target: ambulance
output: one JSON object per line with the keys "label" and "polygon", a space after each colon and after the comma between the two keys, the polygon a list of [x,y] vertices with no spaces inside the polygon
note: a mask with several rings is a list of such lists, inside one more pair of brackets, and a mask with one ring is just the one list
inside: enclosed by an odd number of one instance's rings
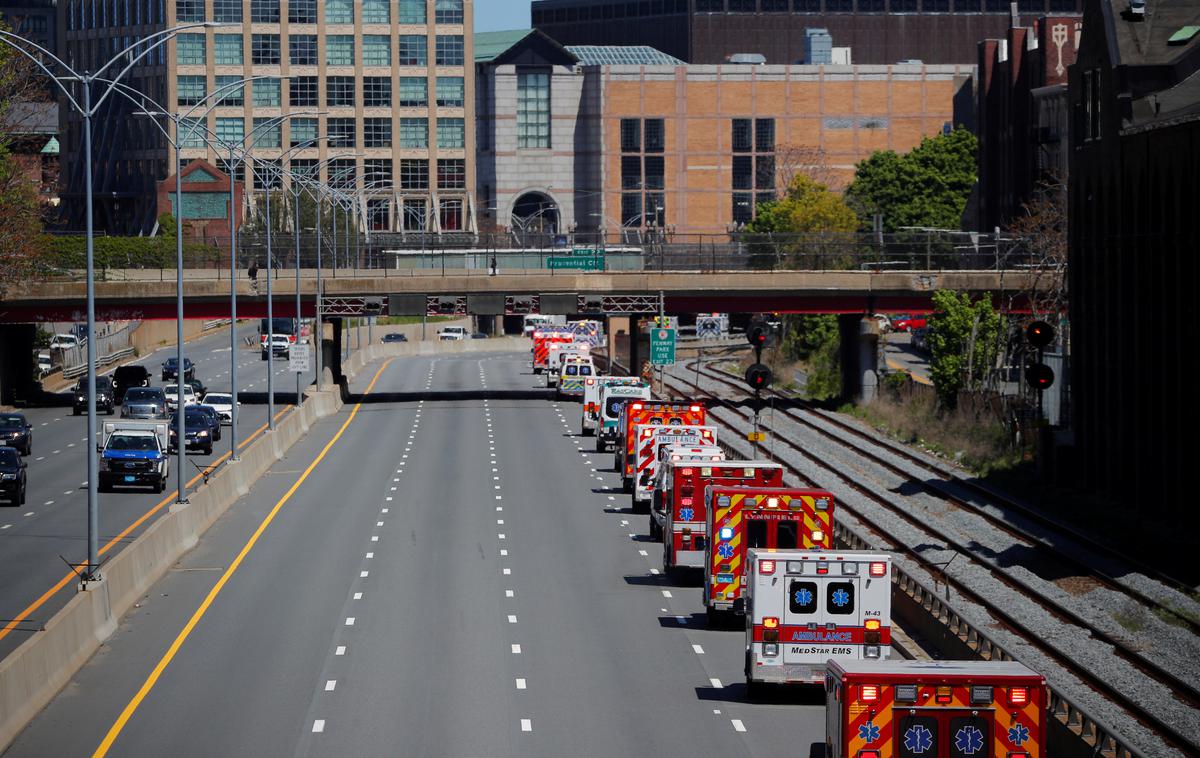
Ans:
{"label": "ambulance", "polygon": [[561,363],[556,393],[558,397],[582,398],[584,393],[585,381],[594,377],[595,369],[591,357],[569,356]]}
{"label": "ambulance", "polygon": [[637,456],[636,440],[636,427],[640,424],[656,424],[672,426],[700,426],[706,423],[706,409],[702,404],[647,400],[628,403],[623,406],[617,425],[618,437],[625,438],[617,442],[613,468],[622,474],[624,492],[632,492],[634,480],[634,467]]}
{"label": "ambulance", "polygon": [[605,452],[611,448],[616,449],[620,447],[624,407],[631,402],[649,401],[651,397],[651,390],[648,384],[638,376],[636,384],[615,383],[602,386],[599,393],[596,452]]}
{"label": "ambulance", "polygon": [[825,664],[828,659],[886,660],[890,653],[891,585],[891,559],[888,553],[876,551],[806,551],[753,548],[747,551],[745,671],[748,690],[761,683],[820,684],[825,681]]}
{"label": "ambulance", "polygon": [[584,391],[582,405],[581,436],[594,436],[601,424],[601,391],[606,386],[616,386],[620,385],[636,387],[647,386],[643,379],[636,377],[594,376],[584,380]]}
{"label": "ambulance", "polygon": [[739,616],[744,613],[743,591],[747,583],[745,568],[746,550],[752,548],[769,548],[779,550],[829,550],[832,546],[833,495],[827,491],[806,489],[745,487],[721,484],[708,486],[705,493],[706,533],[712,536],[705,552],[704,590],[703,599],[709,623],[715,626],[731,612]]}
{"label": "ambulance", "polygon": [[537,328],[533,333],[532,359],[531,363],[535,374],[540,374],[544,372],[548,365],[549,354],[551,346],[564,343],[570,343],[574,341],[574,335],[564,327]]}
{"label": "ambulance", "polygon": [[634,483],[631,494],[633,511],[647,513],[657,484],[657,474],[660,463],[660,452],[666,447],[682,446],[695,447],[710,447],[715,449],[706,454],[710,462],[724,461],[726,455],[716,444],[716,428],[712,426],[675,426],[659,424],[639,424],[636,428],[638,454],[635,460]]}
{"label": "ambulance", "polygon": [[972,661],[850,660],[835,658],[826,663],[826,755],[835,758],[1044,758],[1047,754],[1048,689],[1044,678],[1016,661]]}
{"label": "ambulance", "polygon": [[668,461],[663,461],[650,515],[649,530],[651,538],[663,540],[663,573],[670,575],[680,568],[704,569],[707,528],[704,492],[709,484],[776,488],[783,486],[783,469],[781,464],[764,461],[725,461],[717,463],[695,465],[687,461]]}
{"label": "ambulance", "polygon": [[556,387],[563,364],[570,358],[590,358],[591,347],[585,344],[573,342],[569,343],[557,343],[549,345],[547,363],[545,370],[547,377],[547,386]]}

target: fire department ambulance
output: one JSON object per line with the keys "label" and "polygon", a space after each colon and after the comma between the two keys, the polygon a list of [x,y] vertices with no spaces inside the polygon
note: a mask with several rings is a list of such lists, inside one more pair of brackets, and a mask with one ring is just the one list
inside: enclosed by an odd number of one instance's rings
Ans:
{"label": "fire department ambulance", "polygon": [[748,689],[761,682],[819,684],[825,680],[825,662],[829,659],[887,659],[890,651],[891,585],[891,557],[886,553],[875,551],[807,551],[756,549],[747,550],[746,621],[746,678]]}
{"label": "fire department ambulance", "polygon": [[666,460],[660,473],[650,516],[650,537],[663,540],[663,572],[670,575],[677,567],[704,568],[707,529],[704,491],[709,484],[776,488],[783,486],[783,470],[781,464],[763,461],[727,461],[709,464]]}
{"label": "fire department ambulance", "polygon": [[582,436],[594,436],[601,424],[601,402],[600,397],[602,389],[606,386],[646,386],[644,381],[638,377],[593,376],[584,380],[584,389],[582,410],[581,431]]}
{"label": "fire department ambulance", "polygon": [[1048,694],[1045,679],[1016,661],[964,661],[856,660],[834,659],[827,661],[825,683],[827,710],[827,756],[834,758],[1042,758],[1046,755]]}
{"label": "fire department ambulance", "polygon": [[769,548],[779,550],[829,550],[832,544],[833,495],[827,491],[789,488],[762,488],[725,485],[711,485],[706,488],[705,499],[709,547],[705,552],[705,578],[703,598],[709,623],[716,624],[724,613],[733,612],[740,615],[744,612],[743,589],[746,585],[745,556],[747,548]]}
{"label": "fire department ambulance", "polygon": [[700,426],[706,423],[706,411],[704,406],[699,404],[688,404],[648,400],[628,403],[623,406],[618,423],[618,435],[624,437],[623,443],[618,442],[613,467],[622,474],[624,492],[632,492],[634,480],[634,468],[637,456],[636,437],[636,427],[640,424],[655,424],[671,426]]}
{"label": "fire department ambulance", "polygon": [[[667,446],[716,447],[716,429],[712,426],[674,426],[658,424],[639,424],[636,428],[638,452],[635,464],[634,486],[631,494],[633,512],[649,512],[649,505],[656,487],[660,460],[660,451]],[[721,448],[717,448],[707,456],[710,462],[722,461],[726,458]]]}
{"label": "fire department ambulance", "polygon": [[547,369],[550,347],[556,344],[570,343],[574,341],[574,335],[565,327],[538,328],[533,332],[532,363],[533,370],[536,375],[542,373]]}
{"label": "fire department ambulance", "polygon": [[575,356],[568,356],[561,363],[556,393],[557,397],[582,397],[584,393],[585,381],[593,378],[595,370],[591,357]]}
{"label": "fire department ambulance", "polygon": [[624,407],[631,402],[648,401],[651,397],[651,390],[647,382],[636,376],[637,384],[607,384],[601,388],[599,395],[599,404],[596,448],[597,452],[604,452],[611,448],[616,449],[620,447]]}

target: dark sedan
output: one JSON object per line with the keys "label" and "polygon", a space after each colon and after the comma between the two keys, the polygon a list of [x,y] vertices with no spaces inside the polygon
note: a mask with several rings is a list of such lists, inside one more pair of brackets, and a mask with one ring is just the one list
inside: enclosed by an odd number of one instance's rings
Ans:
{"label": "dark sedan", "polygon": [[[186,449],[199,449],[203,454],[208,455],[212,454],[213,442],[209,418],[207,414],[196,410],[194,406],[190,406],[185,409],[184,422],[185,445]],[[178,429],[176,420],[171,420],[169,443],[171,451],[178,450]]]}
{"label": "dark sedan", "polygon": [[0,413],[0,444],[17,450],[27,456],[31,454],[32,446],[32,426],[21,413]]}
{"label": "dark sedan", "polygon": [[[96,406],[97,412],[103,412],[111,416],[115,411],[116,403],[114,385],[110,378],[97,376],[97,383]],[[89,390],[87,378],[82,378],[72,390],[73,396],[73,415],[79,415],[87,411]]]}
{"label": "dark sedan", "polygon": [[[178,363],[177,358],[172,357],[163,362],[161,376],[163,382],[174,381],[178,373]],[[184,382],[194,379],[194,365],[190,358],[184,357]]]}
{"label": "dark sedan", "polygon": [[407,337],[402,333],[389,333],[384,335],[381,340],[384,343],[389,343],[408,342]]}
{"label": "dark sedan", "polygon": [[198,404],[191,407],[195,409],[196,412],[201,413],[208,417],[210,422],[210,433],[213,441],[220,441],[221,437],[221,428],[222,420],[220,415],[216,409],[211,406],[203,404]]}
{"label": "dark sedan", "polygon": [[27,479],[26,474],[27,465],[13,448],[0,447],[0,495],[11,505],[23,505],[26,500]]}
{"label": "dark sedan", "polygon": [[202,401],[207,392],[206,386],[199,379],[193,378],[184,382],[186,384],[191,386],[195,394],[197,402]]}
{"label": "dark sedan", "polygon": [[131,388],[138,387],[149,387],[151,374],[147,368],[141,365],[129,364],[117,368],[113,374],[113,381],[115,392],[115,402],[122,402],[126,391]]}

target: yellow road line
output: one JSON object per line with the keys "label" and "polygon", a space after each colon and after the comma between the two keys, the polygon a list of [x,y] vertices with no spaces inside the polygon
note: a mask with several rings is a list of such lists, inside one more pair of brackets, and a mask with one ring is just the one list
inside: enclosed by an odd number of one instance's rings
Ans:
{"label": "yellow road line", "polygon": [[897,362],[890,359],[885,359],[888,367],[895,371],[902,371],[909,374],[912,379],[918,383],[928,385],[932,385],[932,382],[926,377],[916,374],[912,370]]}
{"label": "yellow road line", "polygon": [[[0,631],[0,641],[72,581],[78,578],[74,572],[69,572],[4,626]],[[156,513],[174,501],[177,496],[178,488],[156,505],[148,510],[100,548],[97,556],[103,555],[125,539],[128,535]],[[190,487],[230,457],[230,453],[226,452],[193,477],[186,485]],[[239,449],[243,449],[268,428],[268,424],[264,423],[239,445]],[[275,415],[277,421],[294,406],[286,406]]]}
{"label": "yellow road line", "polygon": [[[101,758],[107,754],[116,739],[209,608],[278,513],[337,442],[355,418],[362,405],[361,401],[354,406],[349,416],[333,437],[264,518],[235,558],[226,569],[151,672],[138,691],[125,707],[94,753],[92,758]],[[383,372],[390,363],[390,358],[377,371],[363,394],[369,394]]]}

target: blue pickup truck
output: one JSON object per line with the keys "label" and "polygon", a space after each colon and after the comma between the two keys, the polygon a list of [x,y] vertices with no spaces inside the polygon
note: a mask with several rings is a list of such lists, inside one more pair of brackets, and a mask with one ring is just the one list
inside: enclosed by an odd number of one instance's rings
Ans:
{"label": "blue pickup truck", "polygon": [[154,492],[161,493],[166,489],[169,473],[168,438],[168,421],[134,421],[126,420],[107,422],[103,425],[102,440],[98,447],[100,454],[98,487],[101,492],[111,491],[115,487],[152,487]]}

